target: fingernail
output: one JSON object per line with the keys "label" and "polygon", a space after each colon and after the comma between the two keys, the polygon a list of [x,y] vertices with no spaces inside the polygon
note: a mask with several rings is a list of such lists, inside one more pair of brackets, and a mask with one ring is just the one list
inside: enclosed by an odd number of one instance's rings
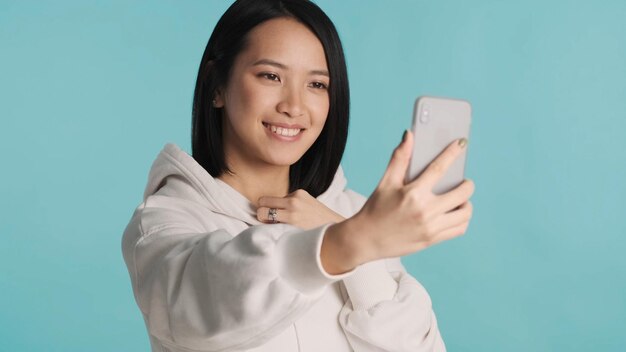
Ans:
{"label": "fingernail", "polygon": [[460,140],[459,138],[458,145],[462,148],[463,148],[467,145],[468,141],[466,138],[461,138]]}
{"label": "fingernail", "polygon": [[405,128],[402,138],[402,141],[403,143],[406,139],[408,129],[407,131]]}

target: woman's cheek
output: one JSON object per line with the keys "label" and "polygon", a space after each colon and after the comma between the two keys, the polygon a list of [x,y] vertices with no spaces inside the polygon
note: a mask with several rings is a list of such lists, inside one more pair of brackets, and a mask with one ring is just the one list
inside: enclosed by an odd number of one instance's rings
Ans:
{"label": "woman's cheek", "polygon": [[321,106],[319,111],[317,114],[318,117],[319,115],[318,121],[319,119],[320,130],[322,129],[326,122],[328,117],[329,109],[328,104],[325,105],[327,106]]}

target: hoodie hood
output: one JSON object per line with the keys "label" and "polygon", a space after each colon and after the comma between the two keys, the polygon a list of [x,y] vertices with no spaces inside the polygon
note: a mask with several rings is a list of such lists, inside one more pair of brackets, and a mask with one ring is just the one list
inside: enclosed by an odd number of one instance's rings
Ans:
{"label": "hoodie hood", "polygon": [[[169,196],[183,198],[192,198],[201,203],[212,211],[243,221],[251,225],[260,224],[256,216],[256,209],[244,196],[224,182],[214,178],[191,156],[174,144],[166,144],[153,163],[149,174],[148,183],[144,192],[144,202],[151,196],[161,192]],[[348,184],[340,165],[329,188],[316,198],[327,206],[343,192]]]}

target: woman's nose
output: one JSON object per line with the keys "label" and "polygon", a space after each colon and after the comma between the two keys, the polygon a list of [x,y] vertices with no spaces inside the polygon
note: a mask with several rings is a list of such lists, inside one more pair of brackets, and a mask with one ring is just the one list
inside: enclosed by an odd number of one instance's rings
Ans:
{"label": "woman's nose", "polygon": [[297,117],[303,115],[305,110],[303,104],[302,95],[301,97],[302,92],[296,88],[286,88],[277,107],[278,112],[282,113],[290,117]]}

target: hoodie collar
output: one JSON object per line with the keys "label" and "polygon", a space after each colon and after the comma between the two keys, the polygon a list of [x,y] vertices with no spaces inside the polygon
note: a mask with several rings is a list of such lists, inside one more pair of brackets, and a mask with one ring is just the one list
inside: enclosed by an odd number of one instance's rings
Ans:
{"label": "hoodie collar", "polygon": [[[256,217],[256,208],[240,193],[223,181],[214,178],[191,156],[174,144],[166,144],[155,160],[150,171],[148,183],[144,192],[144,201],[149,197],[164,187],[168,187],[168,194],[188,198],[190,193],[212,211],[243,221],[251,225],[261,224]],[[327,206],[339,195],[343,192],[347,184],[342,168],[339,166],[329,188],[316,198]],[[169,178],[176,178],[181,179],[185,182],[167,182]]]}

